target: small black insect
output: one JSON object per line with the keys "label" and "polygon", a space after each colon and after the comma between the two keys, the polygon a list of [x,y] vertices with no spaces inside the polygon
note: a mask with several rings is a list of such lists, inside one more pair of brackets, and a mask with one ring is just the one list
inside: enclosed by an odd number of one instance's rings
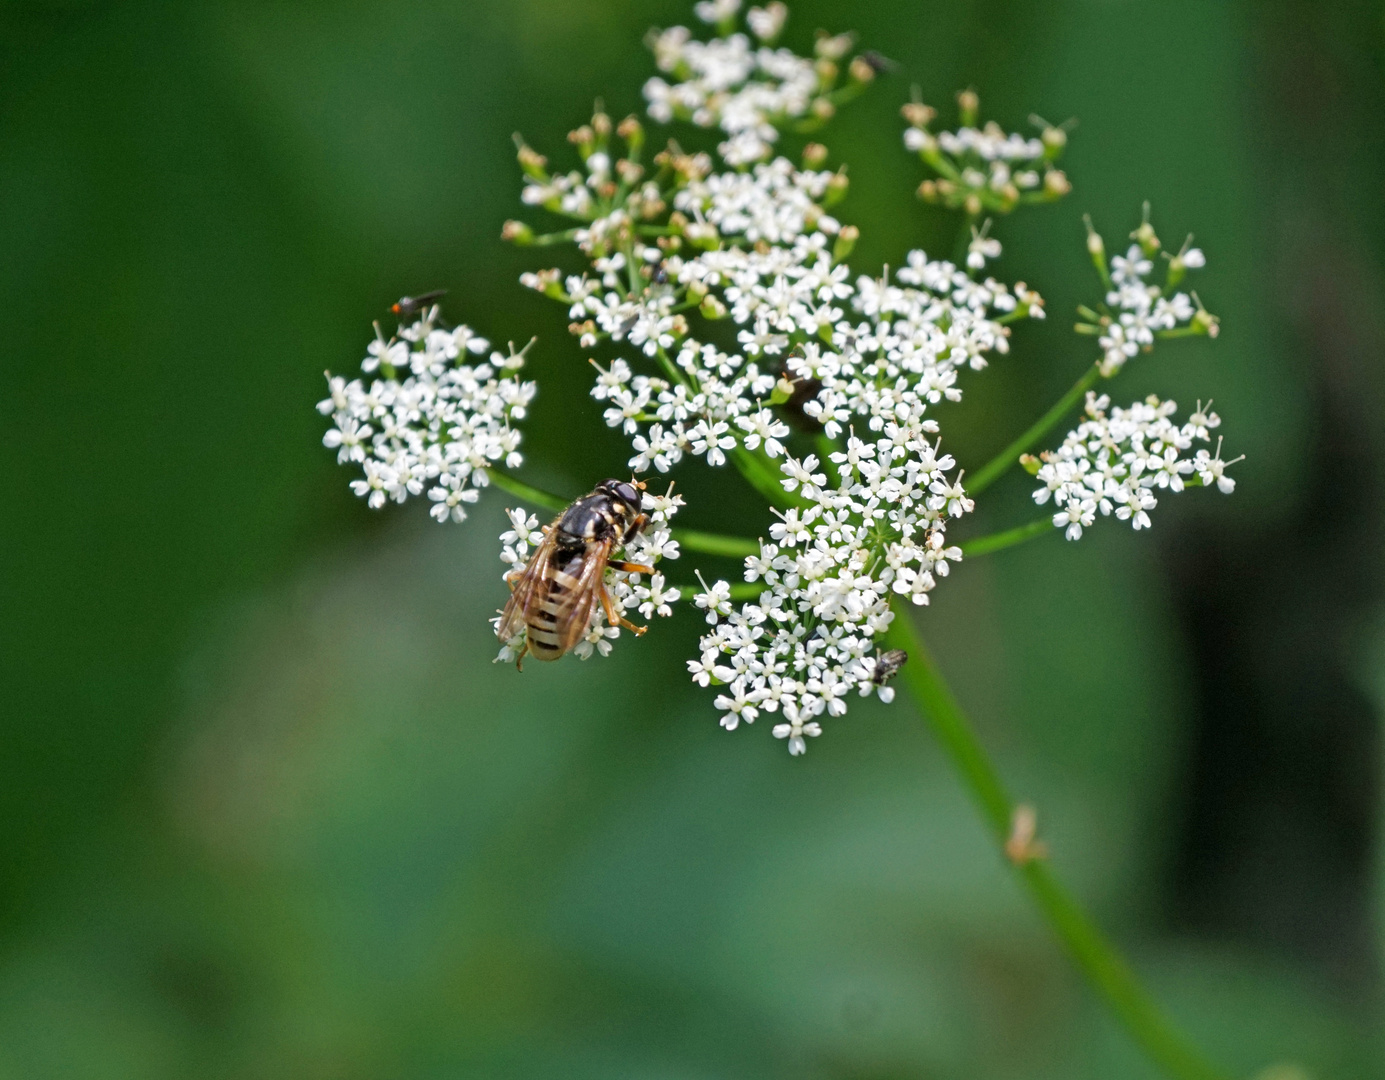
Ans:
{"label": "small black insect", "polygon": [[900,67],[897,62],[886,57],[874,50],[868,50],[860,54],[862,59],[878,74],[896,71]]}
{"label": "small black insect", "polygon": [[907,653],[903,650],[895,649],[877,653],[875,671],[871,681],[878,686],[884,686],[904,665],[908,658]]}
{"label": "small black insect", "polygon": [[426,307],[446,294],[447,289],[439,289],[414,297],[404,296],[388,309],[396,315],[403,316],[416,314]]}

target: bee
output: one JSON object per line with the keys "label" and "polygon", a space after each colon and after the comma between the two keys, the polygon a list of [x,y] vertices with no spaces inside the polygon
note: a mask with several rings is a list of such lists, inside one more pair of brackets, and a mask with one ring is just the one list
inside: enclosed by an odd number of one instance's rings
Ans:
{"label": "bee", "polygon": [[906,663],[908,656],[904,650],[892,649],[877,654],[875,670],[871,680],[876,686],[884,686]]}
{"label": "bee", "polygon": [[432,303],[448,293],[446,289],[439,289],[414,297],[405,296],[392,305],[389,310],[395,315],[404,316],[416,314]]}
{"label": "bee", "polygon": [[544,536],[525,567],[506,576],[512,592],[497,625],[497,636],[506,643],[525,629],[525,642],[517,661],[527,653],[542,661],[556,660],[572,649],[586,634],[599,601],[609,624],[622,626],[641,636],[647,629],[623,619],[604,584],[606,567],[629,573],[653,574],[655,568],[610,558],[613,552],[629,543],[647,525],[648,517],[639,511],[644,484],[607,479],[589,494],[575,501],[544,530]]}

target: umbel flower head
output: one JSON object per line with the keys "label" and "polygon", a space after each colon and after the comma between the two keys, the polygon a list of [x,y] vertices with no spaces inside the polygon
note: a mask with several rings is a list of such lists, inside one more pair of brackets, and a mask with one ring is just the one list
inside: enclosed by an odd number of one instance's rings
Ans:
{"label": "umbel flower head", "polygon": [[327,373],[330,395],[317,406],[335,425],[323,436],[324,445],[338,450],[338,462],[360,464],[364,476],[351,482],[352,490],[375,508],[427,492],[435,519],[461,521],[488,481],[487,469],[498,463],[512,469],[522,464],[519,431],[511,425],[524,417],[537,385],[519,380],[527,349],[491,352],[488,361],[465,363],[489,350],[489,343],[464,325],[447,330],[438,325],[439,308],[432,306],[415,322],[399,328],[397,337],[386,339],[376,323],[376,335],[360,368],[371,379],[347,379]]}
{"label": "umbel flower head", "polygon": [[[570,243],[583,259],[580,269],[535,268],[520,281],[566,307],[570,331],[592,355],[593,389],[607,425],[629,438],[633,473],[666,473],[696,464],[737,470],[770,504],[745,557],[742,580],[670,584],[660,570],[645,578],[610,569],[605,581],[620,610],[663,616],[688,597],[709,626],[688,666],[694,682],[712,689],[722,725],[731,730],[765,717],[795,755],[857,696],[893,697],[886,681],[902,661],[882,647],[892,619],[923,604],[964,556],[949,534],[975,507],[965,474],[944,447],[940,427],[968,380],[1011,351],[1014,327],[1046,315],[1038,292],[992,272],[1004,249],[986,215],[1057,200],[1071,189],[1057,165],[1067,128],[1039,122],[1032,137],[978,122],[976,94],[959,94],[960,127],[934,134],[935,111],[915,101],[904,107],[906,144],[933,172],[921,190],[926,200],[965,214],[952,259],[910,250],[898,265],[864,274],[848,264],[859,230],[836,215],[848,188],[845,167],[829,168],[827,147],[809,142],[797,161],[778,153],[784,133],[816,130],[873,79],[879,63],[852,53],[852,36],[820,34],[809,56],[780,46],[788,11],[776,2],[741,13],[739,0],[706,0],[693,8],[712,36],[680,26],[650,34],[657,73],[644,85],[650,119],[684,125],[681,137],[648,156],[646,125],[634,115],[616,123],[600,110],[570,134],[574,167],[554,170],[546,157],[518,139],[523,204],[564,224],[543,236],[526,222],[507,222],[503,236],[519,245]],[[468,331],[440,329],[435,309],[389,341],[378,335],[368,358],[384,378],[332,383],[328,443],[367,474],[353,485],[376,506],[427,491],[439,520],[462,519],[462,505],[519,464],[517,429],[535,387],[518,379],[523,351],[475,365],[459,361],[488,348]],[[1056,450],[1025,461],[1042,486],[1034,495],[1072,539],[1103,513],[1146,527],[1158,493],[1209,484],[1232,490],[1219,449],[1190,452],[1220,421],[1201,407],[1181,426],[1157,397],[1123,410],[1093,392],[1083,421]],[[1206,260],[1189,244],[1167,259],[1162,284],[1150,282],[1160,247],[1146,212],[1127,253],[1106,263],[1104,243],[1092,230],[1087,245],[1105,289],[1102,302],[1079,310],[1078,332],[1097,336],[1100,355],[1083,384],[1111,376],[1159,339],[1216,333],[1217,321],[1177,285]],[[649,525],[624,556],[651,567],[681,552],[670,523],[682,499],[645,493]],[[538,518],[514,509],[501,554],[514,578],[540,540]],[[609,652],[620,631],[598,609],[576,651],[582,658]],[[505,641],[500,658],[516,657],[523,641]]]}

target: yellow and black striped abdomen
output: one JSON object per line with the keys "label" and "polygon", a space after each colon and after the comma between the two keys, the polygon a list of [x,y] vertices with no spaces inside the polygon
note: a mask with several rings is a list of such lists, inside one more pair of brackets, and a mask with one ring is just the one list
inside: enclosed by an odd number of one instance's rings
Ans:
{"label": "yellow and black striped abdomen", "polygon": [[[525,607],[528,651],[539,660],[556,660],[567,652],[585,633],[592,609],[590,598],[582,595],[581,581],[586,562],[592,554],[587,548],[579,548],[567,553],[560,551],[555,554],[544,578],[534,585],[534,594]],[[574,624],[578,618],[583,623],[580,627]]]}

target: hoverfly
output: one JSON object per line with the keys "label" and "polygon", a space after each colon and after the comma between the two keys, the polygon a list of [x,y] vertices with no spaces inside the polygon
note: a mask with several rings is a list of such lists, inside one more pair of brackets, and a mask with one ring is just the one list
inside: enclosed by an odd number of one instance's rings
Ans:
{"label": "hoverfly", "polygon": [[544,537],[523,569],[506,576],[512,592],[497,625],[497,636],[507,643],[524,629],[526,641],[517,659],[520,663],[527,652],[544,661],[556,660],[572,649],[587,633],[598,601],[602,604],[608,624],[624,626],[640,636],[645,630],[622,617],[604,584],[606,567],[629,573],[654,574],[654,567],[611,559],[611,552],[629,543],[645,526],[648,519],[640,510],[642,484],[607,479],[592,492],[574,502],[544,530]]}
{"label": "hoverfly", "polygon": [[447,289],[439,289],[421,295],[417,297],[402,297],[388,309],[394,314],[401,316],[413,315],[423,310],[426,306],[439,299],[447,293]]}

